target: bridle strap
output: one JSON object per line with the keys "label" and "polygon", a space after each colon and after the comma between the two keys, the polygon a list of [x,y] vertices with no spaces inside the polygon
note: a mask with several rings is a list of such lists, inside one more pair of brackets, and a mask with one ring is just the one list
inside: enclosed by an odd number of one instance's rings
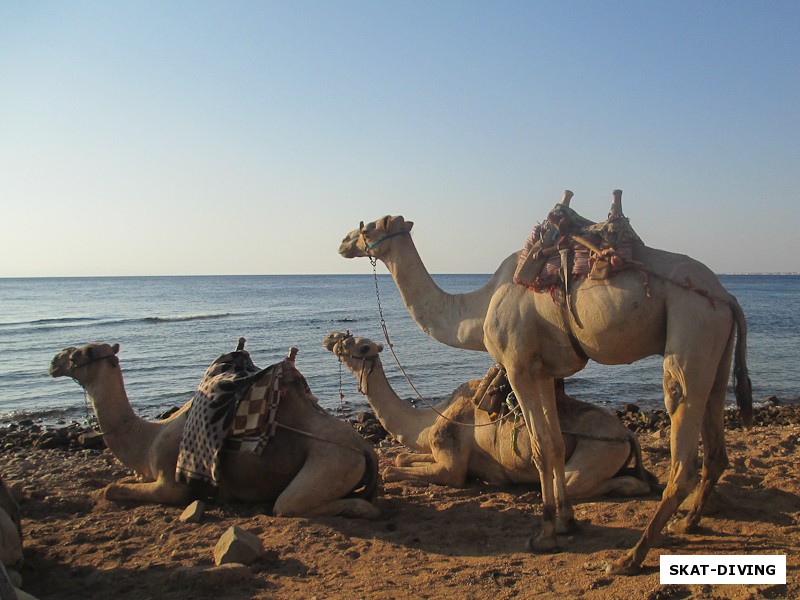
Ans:
{"label": "bridle strap", "polygon": [[112,355],[103,356],[89,359],[85,361],[80,364],[71,365],[70,370],[74,372],[76,370],[87,366],[93,363],[98,362],[109,359],[112,361],[113,366],[119,366],[119,361],[117,356],[112,354]]}
{"label": "bridle strap", "polygon": [[376,241],[370,244],[366,245],[366,250],[369,251],[373,249],[386,240],[397,236],[410,233],[408,231],[402,230],[397,232],[385,235]]}

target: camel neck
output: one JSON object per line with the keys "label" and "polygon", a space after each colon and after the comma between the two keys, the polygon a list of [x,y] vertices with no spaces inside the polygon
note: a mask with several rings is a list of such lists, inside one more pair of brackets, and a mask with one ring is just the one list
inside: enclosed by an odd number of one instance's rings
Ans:
{"label": "camel neck", "polygon": [[382,259],[392,276],[404,302],[413,318],[423,331],[438,341],[457,348],[486,351],[483,340],[483,325],[491,298],[499,286],[511,280],[516,263],[516,253],[504,261],[487,284],[475,291],[463,294],[451,294],[444,291],[436,284],[424,265],[410,236],[401,236],[394,240],[390,252]]}
{"label": "camel neck", "polygon": [[84,386],[95,413],[106,444],[117,459],[126,466],[147,476],[151,476],[146,455],[153,436],[152,428],[157,424],[147,422],[136,415],[131,406],[125,390],[123,377],[117,365],[113,372],[105,373]]}
{"label": "camel neck", "polygon": [[390,386],[379,359],[375,359],[374,366],[370,369],[370,363],[360,363],[356,366],[348,365],[360,382],[370,405],[375,411],[376,415],[383,426],[391,435],[401,443],[415,451],[430,452],[429,429],[436,422],[437,414],[430,409],[416,409],[398,396]]}

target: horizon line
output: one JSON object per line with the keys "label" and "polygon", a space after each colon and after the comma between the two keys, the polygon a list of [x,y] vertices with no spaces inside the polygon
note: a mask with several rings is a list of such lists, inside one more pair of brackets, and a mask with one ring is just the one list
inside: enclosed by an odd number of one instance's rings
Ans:
{"label": "horizon line", "polygon": [[[27,279],[55,279],[130,278],[209,277],[326,277],[349,276],[364,276],[373,277],[371,273],[248,273],[237,273],[235,274],[139,274],[117,275],[42,275],[20,276],[6,276],[0,275],[0,280]],[[749,272],[724,272],[714,273],[718,276],[796,276],[800,275],[800,271],[789,271],[769,272],[751,271]],[[430,275],[480,275],[490,276],[494,273],[466,272],[437,272]],[[379,276],[391,277],[390,273],[378,273]]]}

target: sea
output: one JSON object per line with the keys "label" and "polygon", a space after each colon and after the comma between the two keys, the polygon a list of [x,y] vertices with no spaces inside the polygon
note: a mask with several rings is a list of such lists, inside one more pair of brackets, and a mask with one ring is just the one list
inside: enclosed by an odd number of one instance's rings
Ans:
{"label": "sea", "polygon": [[[326,410],[346,418],[369,407],[357,390],[357,381],[321,343],[331,331],[347,331],[388,345],[381,324],[382,317],[398,361],[386,348],[382,355],[385,371],[398,395],[417,405],[442,399],[463,382],[482,377],[493,362],[486,353],[450,348],[428,337],[410,317],[389,275],[356,275],[189,276],[0,279],[0,423],[28,420],[47,426],[88,421],[91,415],[82,387],[67,378],[52,379],[47,372],[51,360],[62,348],[96,342],[119,343],[121,365],[130,402],[140,417],[152,418],[189,400],[208,365],[218,356],[235,349],[240,336],[246,338],[246,348],[257,366],[265,367],[283,360],[291,347],[299,348],[297,366]],[[720,275],[723,285],[738,298],[748,321],[748,363],[756,402],[773,396],[784,402],[797,402],[800,394],[800,275]],[[567,380],[567,391],[576,397],[614,410],[632,402],[643,410],[663,408],[661,357],[650,357],[631,365],[609,366],[593,363]],[[434,275],[437,284],[446,291],[459,294],[477,289],[488,281],[491,275]]]}

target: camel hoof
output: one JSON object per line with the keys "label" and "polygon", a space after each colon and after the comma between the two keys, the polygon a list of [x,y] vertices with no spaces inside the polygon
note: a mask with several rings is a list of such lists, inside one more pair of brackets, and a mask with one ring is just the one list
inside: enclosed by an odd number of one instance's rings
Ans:
{"label": "camel hoof", "polygon": [[526,549],[530,552],[539,554],[560,552],[561,550],[555,537],[548,537],[537,536],[537,537],[528,539],[526,545]]}
{"label": "camel hoof", "polygon": [[606,574],[619,575],[623,575],[628,576],[640,574],[642,568],[640,564],[636,563],[631,557],[626,557],[614,563],[607,565],[606,570]]}

